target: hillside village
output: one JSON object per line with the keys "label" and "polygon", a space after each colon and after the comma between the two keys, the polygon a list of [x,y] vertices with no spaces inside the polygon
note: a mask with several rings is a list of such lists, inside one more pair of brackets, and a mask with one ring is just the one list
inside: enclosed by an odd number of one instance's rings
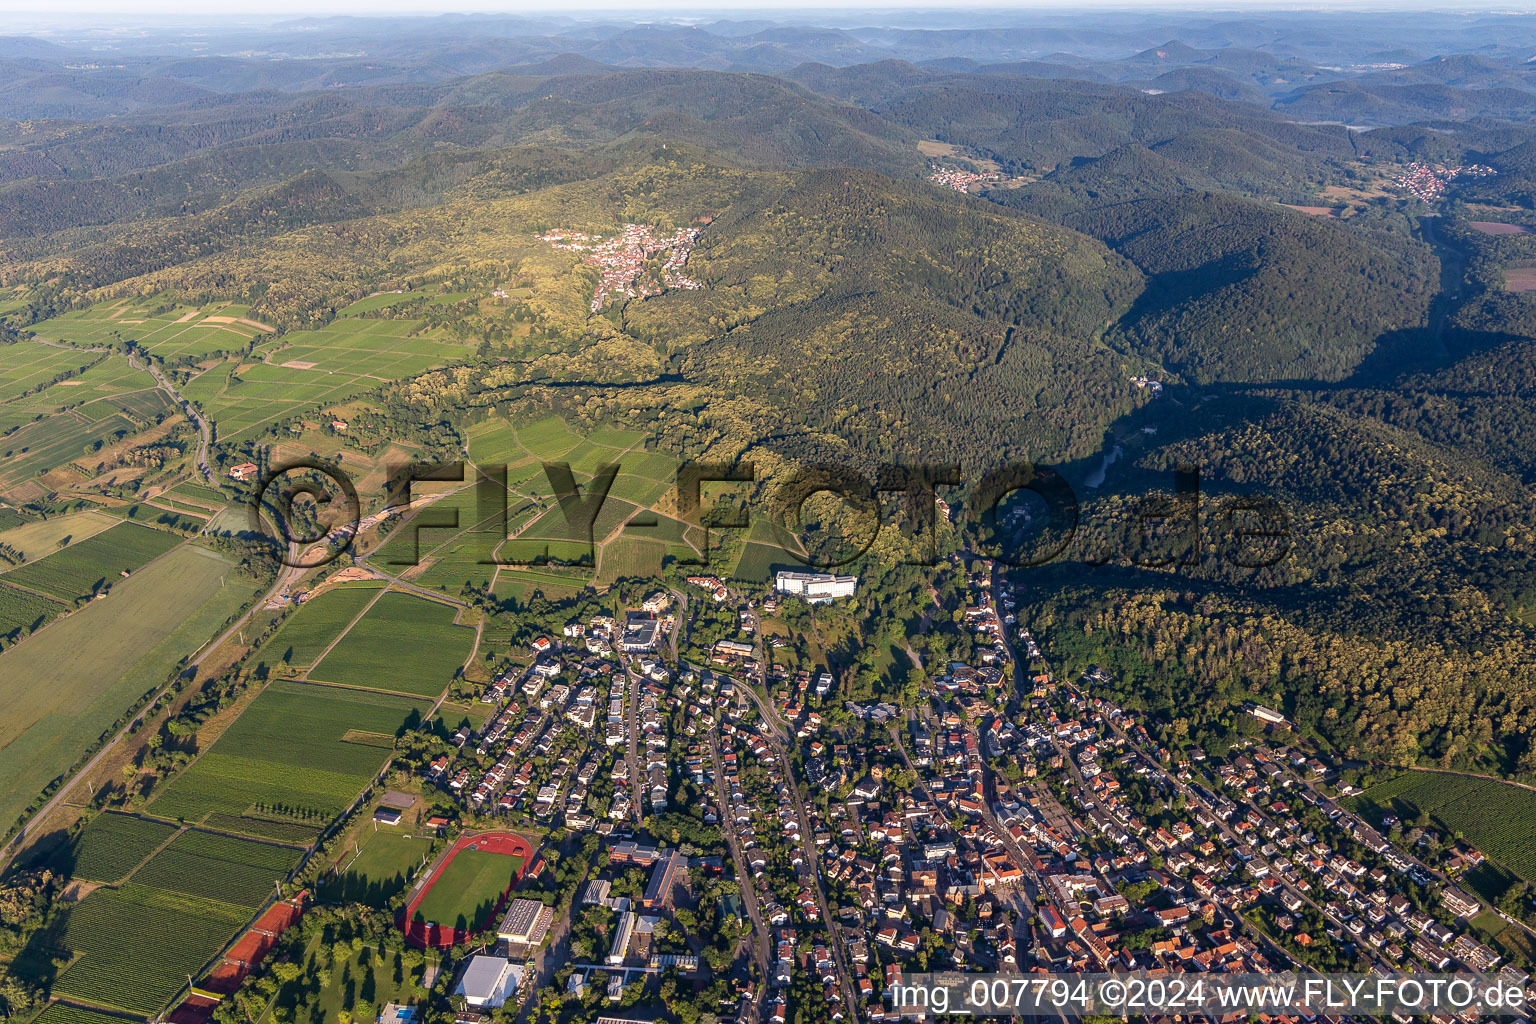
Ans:
{"label": "hillside village", "polygon": [[[650,225],[625,224],[617,235],[605,236],[573,231],[553,231],[538,237],[558,250],[581,253],[583,264],[597,269],[599,274],[589,310],[596,313],[613,301],[657,295],[667,289],[698,290],[704,285],[684,273],[693,246],[703,229],[699,227],[681,228],[669,236],[659,234]],[[658,260],[659,266],[650,266]]]}

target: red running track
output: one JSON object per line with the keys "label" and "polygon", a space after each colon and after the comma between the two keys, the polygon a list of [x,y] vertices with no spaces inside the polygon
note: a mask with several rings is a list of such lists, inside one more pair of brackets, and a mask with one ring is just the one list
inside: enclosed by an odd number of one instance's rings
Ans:
{"label": "red running track", "polygon": [[[462,836],[437,864],[426,882],[403,910],[397,922],[408,942],[421,948],[447,949],[466,941],[502,913],[510,895],[527,871],[533,859],[534,851],[526,839],[511,832],[492,832]],[[475,931],[414,920],[417,909],[436,884],[443,873],[460,852],[471,847],[482,851],[521,857],[522,863],[508,888],[502,893],[486,919],[478,922]]]}

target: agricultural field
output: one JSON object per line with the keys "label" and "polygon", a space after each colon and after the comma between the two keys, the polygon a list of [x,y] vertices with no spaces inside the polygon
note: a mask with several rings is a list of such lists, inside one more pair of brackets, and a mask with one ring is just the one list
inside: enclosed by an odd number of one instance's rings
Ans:
{"label": "agricultural field", "polygon": [[187,896],[203,898],[254,910],[262,906],[273,893],[275,880],[284,878],[301,857],[302,851],[293,847],[268,844],[205,831],[188,830],[182,832],[132,876],[133,883]]}
{"label": "agricultural field", "polygon": [[301,666],[311,665],[379,593],[382,584],[365,582],[339,585],[314,596],[305,602],[285,620],[265,647],[263,655],[286,664]]}
{"label": "agricultural field", "polygon": [[222,508],[231,501],[229,495],[215,488],[189,481],[174,484],[167,493],[193,503],[212,509]]}
{"label": "agricultural field", "polygon": [[1422,810],[1448,832],[1461,832],[1465,839],[1495,861],[1526,880],[1536,881],[1536,792],[1508,784],[1473,777],[1427,772],[1409,772],[1373,787],[1351,801],[1357,810],[1368,815],[1373,808],[1395,812],[1405,821],[1411,821]]}
{"label": "agricultural field", "polygon": [[118,889],[97,889],[65,914],[62,922],[54,926],[47,938],[58,955],[72,958],[52,986],[53,995],[142,1016],[154,1015],[186,982],[187,974],[197,974],[249,918],[249,910],[207,900],[189,898],[131,882]]}
{"label": "agricultural field", "polygon": [[42,627],[55,617],[69,609],[63,604],[45,596],[5,585],[0,577],[0,650]]}
{"label": "agricultural field", "polygon": [[492,590],[493,595],[500,601],[513,601],[524,605],[534,594],[541,594],[550,599],[561,599],[574,596],[592,582],[591,572],[582,573],[579,569],[567,572],[553,567],[535,567],[537,568],[500,569]]}
{"label": "agricultural field", "polygon": [[522,857],[476,849],[466,849],[459,852],[436,880],[417,909],[414,919],[451,928],[475,929],[487,918],[501,897],[512,884],[522,864]]}
{"label": "agricultural field", "polygon": [[365,297],[340,310],[337,314],[338,318],[355,318],[364,313],[383,309],[418,298],[425,298],[427,293],[416,291],[403,291],[401,292],[386,292]]}
{"label": "agricultural field", "polygon": [[317,330],[292,333],[258,346],[249,361],[227,360],[195,372],[185,383],[182,392],[202,405],[219,425],[220,440],[230,441],[259,435],[280,420],[321,405],[334,405],[387,381],[412,376],[471,355],[474,346],[446,335],[426,334],[411,336],[418,322],[340,318]]}
{"label": "agricultural field", "polygon": [[115,506],[104,509],[105,513],[133,522],[150,525],[153,529],[175,531],[189,536],[200,533],[206,521],[200,514],[196,517],[146,503],[137,503],[127,506]]}
{"label": "agricultural field", "polygon": [[68,769],[136,700],[167,682],[180,661],[204,645],[256,590],[257,583],[235,576],[235,566],[219,554],[194,545],[184,545],[114,585],[111,595],[79,610],[0,653],[0,820],[9,823],[57,776]]}
{"label": "agricultural field", "polygon": [[659,574],[667,563],[678,561],[696,561],[699,556],[693,549],[684,545],[669,544],[622,535],[603,545],[598,567],[597,584],[607,584],[626,577],[650,577]]}
{"label": "agricultural field", "polygon": [[[485,556],[489,557],[499,540],[501,501],[494,484],[484,477],[477,477],[475,483],[418,484],[413,487],[413,500],[432,498],[409,518],[398,524],[374,555],[378,564],[399,568],[422,565],[435,550],[446,546],[466,532],[479,528],[485,531]],[[521,519],[521,500],[509,495],[506,500],[509,531],[515,516]],[[428,489],[434,487],[453,488],[445,491]]]}
{"label": "agricultural field", "polygon": [[[55,377],[61,374],[77,374],[98,358],[98,354],[51,347],[31,342],[19,342],[14,344],[0,346],[0,403],[11,404],[18,398],[45,386]],[[0,422],[0,430],[11,424]]]}
{"label": "agricultural field", "polygon": [[492,418],[475,425],[466,432],[470,460],[478,465],[487,466],[526,466],[534,461],[529,453],[520,444],[516,432],[508,422],[499,418]]}
{"label": "agricultural field", "polygon": [[[93,473],[91,456],[85,453],[92,448],[103,448],[139,433],[142,427],[120,412],[110,412],[103,420],[87,420],[78,410],[52,414],[23,426],[0,441],[0,493],[19,501],[31,501],[45,496],[48,492],[89,479]],[[72,463],[82,464],[80,471],[71,467]]]}
{"label": "agricultural field", "polygon": [[33,1024],[122,1024],[122,1017],[91,1010],[81,1007],[56,1002],[51,1004],[37,1017],[33,1019]]}
{"label": "agricultural field", "polygon": [[[20,551],[28,561],[35,561],[70,545],[87,539],[117,524],[120,520],[99,511],[85,511],[30,522],[0,532],[0,543]],[[0,565],[0,573],[6,570]]]}
{"label": "agricultural field", "polygon": [[[3,347],[0,362],[0,428],[0,493],[15,501],[33,501],[93,477],[96,464],[108,459],[115,450],[133,446],[146,431],[164,432],[156,424],[177,412],[147,372],[133,368],[125,358],[20,343]],[[13,382],[6,375],[9,363],[22,378]]]}
{"label": "agricultural field", "polygon": [[394,692],[435,697],[444,690],[472,652],[475,631],[455,624],[456,608],[404,593],[392,592],[383,596],[312,671],[310,676],[320,681]]}
{"label": "agricultural field", "polygon": [[5,582],[69,601],[86,598],[108,586],[116,586],[122,582],[124,572],[129,574],[182,543],[182,539],[176,535],[131,523],[121,522],[107,530],[37,561],[31,561],[6,573]]}
{"label": "agricultural field", "polygon": [[123,879],[176,834],[176,828],[168,824],[131,815],[107,812],[92,820],[81,833],[54,855],[49,866],[60,873],[79,879],[113,884]]}
{"label": "agricultural field", "polygon": [[550,462],[562,461],[583,439],[568,428],[564,421],[557,417],[549,417],[538,422],[517,428],[516,432],[519,443],[528,453],[543,461]]}
{"label": "agricultural field", "polygon": [[317,898],[327,902],[359,902],[377,909],[388,909],[390,899],[407,888],[418,870],[429,864],[437,846],[431,840],[383,827],[377,831],[363,831],[355,848],[349,847],[342,860],[340,869],[317,887]]}
{"label": "agricultural field", "polygon": [[161,494],[148,499],[141,507],[159,509],[174,515],[178,523],[196,522],[200,525],[206,523],[212,514],[211,510],[184,502],[172,496]]}
{"label": "agricultural field", "polygon": [[247,350],[253,339],[274,329],[248,317],[248,307],[219,302],[199,307],[180,304],[164,296],[104,301],[80,310],[74,310],[38,324],[31,329],[41,338],[85,346],[110,346],[132,341],[161,360],[172,361],[186,357],[198,358]]}
{"label": "agricultural field", "polygon": [[220,813],[219,826],[262,836],[265,822],[306,826],[311,838],[338,813],[346,808],[380,769],[391,752],[371,742],[356,742],[345,737],[394,736],[409,720],[419,720],[430,708],[429,702],[371,692],[280,680],[271,683],[199,759],[169,782],[147,810],[155,816],[196,822]]}

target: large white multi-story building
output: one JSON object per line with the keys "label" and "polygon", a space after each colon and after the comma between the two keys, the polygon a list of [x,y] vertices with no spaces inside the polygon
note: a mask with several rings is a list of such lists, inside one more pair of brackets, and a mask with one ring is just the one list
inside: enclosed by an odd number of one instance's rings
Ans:
{"label": "large white multi-story building", "polygon": [[777,572],[775,590],[786,595],[798,596],[811,603],[821,603],[844,597],[851,597],[854,593],[859,579],[855,576],[840,576],[828,574],[783,571]]}

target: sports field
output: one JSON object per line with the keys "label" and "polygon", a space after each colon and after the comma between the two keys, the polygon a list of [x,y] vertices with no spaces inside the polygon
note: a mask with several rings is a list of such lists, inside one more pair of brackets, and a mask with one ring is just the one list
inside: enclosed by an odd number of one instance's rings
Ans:
{"label": "sports field", "polygon": [[[65,770],[142,695],[167,682],[178,661],[198,649],[255,592],[256,583],[236,577],[233,564],[215,552],[185,544],[113,586],[112,593],[0,653],[0,820],[10,822],[58,775]],[[126,528],[149,533],[139,526]]]}
{"label": "sports field", "polygon": [[393,592],[384,595],[309,674],[315,680],[387,691],[437,697],[447,686],[468,657],[476,636],[471,628],[454,625],[455,607],[403,593]]}
{"label": "sports field", "polygon": [[[305,827],[311,837],[352,802],[391,754],[371,737],[392,736],[412,717],[419,719],[431,708],[428,702],[372,692],[286,681],[273,681],[200,758],[166,786],[148,808],[150,815],[201,822],[208,816],[220,813],[219,826],[257,835],[273,834],[266,825],[281,825],[289,836],[297,825]],[[350,734],[371,740],[363,743],[345,739]]]}
{"label": "sports field", "polygon": [[349,846],[344,855],[340,872],[324,880],[318,887],[317,898],[329,902],[359,902],[377,909],[387,909],[391,898],[406,889],[413,879],[416,871],[429,863],[435,845],[428,839],[403,833],[391,827],[382,827],[375,831],[366,831],[360,836],[356,854]]}
{"label": "sports field", "polygon": [[475,849],[467,849],[458,853],[439,876],[416,909],[412,919],[456,929],[476,929],[482,927],[502,896],[515,881],[523,863],[522,857]]}

